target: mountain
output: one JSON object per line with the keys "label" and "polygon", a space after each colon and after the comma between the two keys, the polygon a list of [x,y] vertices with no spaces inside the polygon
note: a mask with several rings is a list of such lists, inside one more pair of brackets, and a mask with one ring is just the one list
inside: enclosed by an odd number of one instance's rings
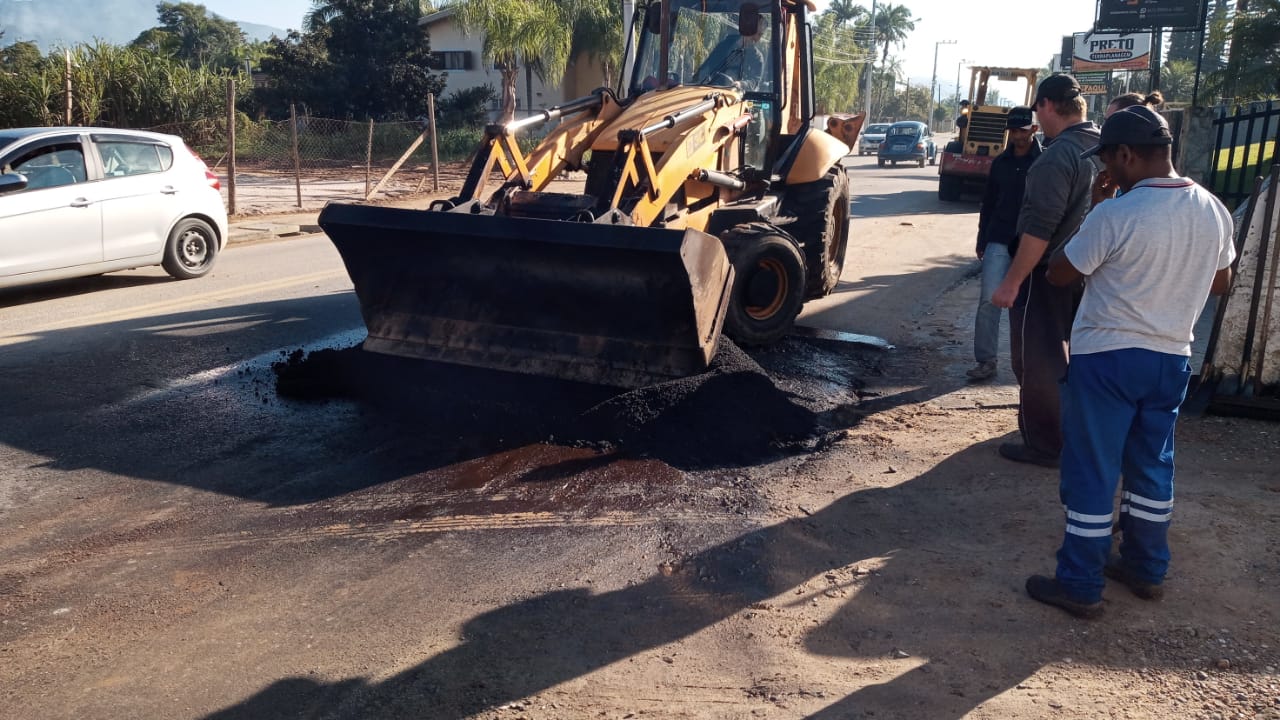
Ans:
{"label": "mountain", "polygon": [[[0,0],[0,31],[5,32],[0,44],[6,45],[19,41],[33,41],[45,52],[54,48],[102,39],[115,44],[128,44],[143,31],[156,25],[156,0],[4,0]],[[284,30],[251,23],[238,23],[250,40],[263,40],[274,34],[285,36]]]}

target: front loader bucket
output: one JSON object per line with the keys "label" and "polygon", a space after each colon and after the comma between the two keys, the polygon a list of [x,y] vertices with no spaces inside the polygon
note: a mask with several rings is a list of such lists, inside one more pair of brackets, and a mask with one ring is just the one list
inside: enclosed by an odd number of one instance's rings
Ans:
{"label": "front loader bucket", "polygon": [[636,387],[705,370],[716,349],[732,285],[732,269],[719,239],[695,230],[672,230],[451,212],[329,204],[317,221],[340,252],[354,285],[368,333],[363,347],[368,351],[625,387]]}

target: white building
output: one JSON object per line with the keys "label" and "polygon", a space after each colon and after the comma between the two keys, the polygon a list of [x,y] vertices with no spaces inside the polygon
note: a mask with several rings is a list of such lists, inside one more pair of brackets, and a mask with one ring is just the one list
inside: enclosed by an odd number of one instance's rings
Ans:
{"label": "white building", "polygon": [[[464,35],[450,7],[419,18],[419,25],[427,28],[432,55],[437,58],[438,69],[446,75],[445,96],[455,91],[485,85],[493,86],[495,97],[490,108],[490,119],[496,119],[500,112],[501,72],[485,61],[483,53],[483,35],[477,32]],[[604,70],[599,64],[581,57],[569,63],[562,82],[558,84],[544,84],[534,73],[531,77],[522,70],[517,85],[517,117],[528,116],[530,106],[535,110],[545,109],[569,100],[586,95],[603,84]]]}

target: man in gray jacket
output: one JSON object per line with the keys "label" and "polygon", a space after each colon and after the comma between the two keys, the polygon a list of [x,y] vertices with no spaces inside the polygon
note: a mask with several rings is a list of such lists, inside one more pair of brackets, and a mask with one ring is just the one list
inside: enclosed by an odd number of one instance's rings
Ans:
{"label": "man in gray jacket", "polygon": [[1076,232],[1090,207],[1096,164],[1079,156],[1098,144],[1099,128],[1084,118],[1087,108],[1077,81],[1071,75],[1057,74],[1044,79],[1037,88],[1034,109],[1049,144],[1028,171],[1023,203],[1018,218],[1019,247],[1008,272],[991,297],[993,305],[1011,309],[1011,364],[1020,385],[1018,420],[1023,442],[1002,444],[1000,454],[1008,459],[1048,467],[1057,467],[1062,445],[1058,382],[1065,376],[1069,357],[1070,332],[1083,287],[1079,282],[1061,288],[1049,284],[1045,275],[1050,256]]}

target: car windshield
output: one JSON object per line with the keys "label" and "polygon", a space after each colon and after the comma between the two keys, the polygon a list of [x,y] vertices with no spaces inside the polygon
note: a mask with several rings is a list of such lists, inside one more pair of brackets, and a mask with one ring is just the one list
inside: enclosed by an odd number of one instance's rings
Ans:
{"label": "car windshield", "polygon": [[865,134],[885,134],[889,128],[889,125],[874,124],[867,127]]}
{"label": "car windshield", "polygon": [[[668,59],[668,84],[726,86],[738,84],[747,92],[773,92],[772,50],[773,22],[768,4],[735,0],[673,0],[670,9],[672,22],[671,47]],[[661,35],[653,30],[660,27],[660,22],[650,22],[641,36],[632,90],[637,93],[658,88],[661,71]],[[744,38],[738,33],[740,9],[750,6],[759,10],[759,34]],[[657,13],[660,5],[652,3],[649,13]]]}
{"label": "car windshield", "polygon": [[918,127],[914,126],[899,126],[891,128],[889,135],[897,136],[914,136],[918,135],[920,131]]}

